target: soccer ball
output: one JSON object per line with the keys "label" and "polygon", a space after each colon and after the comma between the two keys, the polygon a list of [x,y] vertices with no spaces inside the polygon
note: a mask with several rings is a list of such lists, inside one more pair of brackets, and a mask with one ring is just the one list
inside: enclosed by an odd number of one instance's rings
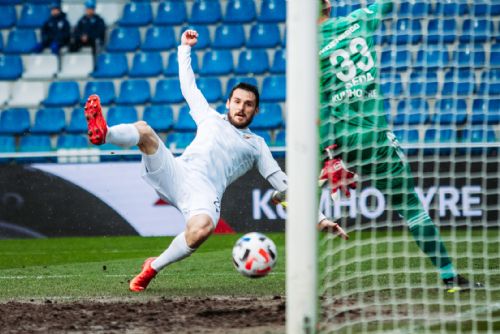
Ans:
{"label": "soccer ball", "polygon": [[277,259],[277,252],[275,244],[271,239],[260,233],[254,232],[243,235],[239,240],[238,240],[233,248],[232,254],[233,260],[236,270],[246,277],[257,278],[265,276],[271,271],[275,264]]}

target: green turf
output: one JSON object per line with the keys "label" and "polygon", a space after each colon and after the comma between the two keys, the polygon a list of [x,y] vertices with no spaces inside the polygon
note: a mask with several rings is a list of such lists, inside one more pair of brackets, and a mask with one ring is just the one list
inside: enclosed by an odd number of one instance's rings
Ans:
{"label": "green turf", "polygon": [[[63,238],[28,240],[3,240],[0,244],[0,301],[39,298],[77,298],[139,296],[128,291],[128,280],[137,274],[144,259],[161,253],[170,242],[172,238],[111,237],[99,238]],[[161,273],[152,283],[147,291],[138,298],[147,298],[163,296],[202,296],[225,295],[245,296],[266,295],[284,295],[284,234],[268,234],[275,242],[278,248],[278,262],[272,273],[267,277],[256,279],[245,278],[234,270],[231,258],[232,246],[239,236],[235,235],[214,235],[190,258],[172,265]]]}

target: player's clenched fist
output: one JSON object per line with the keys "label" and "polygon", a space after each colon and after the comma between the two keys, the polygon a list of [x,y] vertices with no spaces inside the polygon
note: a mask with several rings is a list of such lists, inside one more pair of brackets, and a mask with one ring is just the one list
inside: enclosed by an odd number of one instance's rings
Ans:
{"label": "player's clenched fist", "polygon": [[188,45],[192,47],[197,43],[198,39],[198,33],[194,30],[186,30],[182,35],[181,40],[181,44],[184,45]]}

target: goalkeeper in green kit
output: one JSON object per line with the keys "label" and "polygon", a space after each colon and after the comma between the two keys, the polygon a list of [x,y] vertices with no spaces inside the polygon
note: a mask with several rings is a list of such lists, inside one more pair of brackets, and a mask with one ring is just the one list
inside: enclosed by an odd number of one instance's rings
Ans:
{"label": "goalkeeper in green kit", "polygon": [[349,188],[355,188],[357,175],[346,169],[352,167],[361,175],[374,181],[375,187],[384,193],[390,206],[402,216],[419,248],[427,255],[439,272],[441,278],[448,289],[463,290],[475,287],[482,287],[481,283],[472,283],[462,276],[457,274],[437,229],[422,205],[415,191],[410,168],[396,138],[388,126],[383,105],[383,99],[379,94],[373,35],[379,25],[382,16],[392,11],[392,3],[387,0],[381,0],[367,7],[355,11],[346,17],[330,18],[331,6],[329,0],[319,0],[323,2],[320,23],[320,49],[319,53],[321,74],[320,95],[320,148],[323,155],[323,167],[319,180],[332,186],[332,197],[340,189],[349,197]]}

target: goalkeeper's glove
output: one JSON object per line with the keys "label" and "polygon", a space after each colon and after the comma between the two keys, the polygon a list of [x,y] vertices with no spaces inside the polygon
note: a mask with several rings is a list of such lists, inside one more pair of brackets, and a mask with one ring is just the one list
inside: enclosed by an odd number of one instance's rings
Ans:
{"label": "goalkeeper's glove", "polygon": [[271,202],[276,205],[280,204],[284,207],[288,206],[287,205],[286,198],[286,193],[285,191],[281,192],[274,190],[271,197]]}
{"label": "goalkeeper's glove", "polygon": [[328,184],[331,188],[331,195],[334,200],[338,199],[338,191],[339,189],[344,193],[346,197],[350,197],[350,193],[349,189],[356,189],[357,185],[358,175],[348,170],[340,158],[333,157],[333,152],[337,147],[337,145],[332,145],[325,148],[326,157],[320,174],[319,181],[320,188]]}

